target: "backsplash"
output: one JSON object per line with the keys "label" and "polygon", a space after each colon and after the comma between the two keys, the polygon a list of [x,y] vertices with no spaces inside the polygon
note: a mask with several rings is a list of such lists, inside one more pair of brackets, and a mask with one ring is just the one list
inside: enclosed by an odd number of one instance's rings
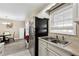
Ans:
{"label": "backsplash", "polygon": [[79,44],[79,36],[73,35],[66,35],[53,33],[49,33],[49,36],[51,36],[55,38],[56,36],[57,35],[60,40],[62,40],[62,36],[64,36],[65,40],[69,40],[69,41],[73,40],[73,41],[76,40],[74,41],[78,41]]}

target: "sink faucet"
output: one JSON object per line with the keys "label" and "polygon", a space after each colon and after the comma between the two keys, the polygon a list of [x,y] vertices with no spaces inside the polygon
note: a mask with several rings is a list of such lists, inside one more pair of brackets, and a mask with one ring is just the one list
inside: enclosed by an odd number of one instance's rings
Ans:
{"label": "sink faucet", "polygon": [[64,36],[62,36],[62,40],[65,41]]}
{"label": "sink faucet", "polygon": [[59,39],[57,35],[56,34],[56,39]]}
{"label": "sink faucet", "polygon": [[60,41],[57,35],[56,34],[56,38],[60,43]]}

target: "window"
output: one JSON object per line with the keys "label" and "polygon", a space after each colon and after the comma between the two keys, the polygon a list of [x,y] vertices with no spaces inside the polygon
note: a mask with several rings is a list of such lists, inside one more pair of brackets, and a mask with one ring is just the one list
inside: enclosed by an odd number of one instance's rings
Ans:
{"label": "window", "polygon": [[55,11],[51,14],[51,31],[55,33],[69,34],[70,34],[74,35],[75,33],[75,31],[74,24],[76,28],[76,24],[72,21],[74,20],[73,17],[73,6],[71,5],[67,5],[69,6],[64,6],[64,7],[59,9]]}

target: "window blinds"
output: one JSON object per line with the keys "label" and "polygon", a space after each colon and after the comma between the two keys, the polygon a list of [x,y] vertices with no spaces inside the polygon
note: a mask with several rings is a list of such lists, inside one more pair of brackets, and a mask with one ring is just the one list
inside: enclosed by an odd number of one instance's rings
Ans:
{"label": "window blinds", "polygon": [[67,5],[69,6],[66,6],[58,10],[57,10],[51,14],[51,24],[52,24],[51,28],[52,32],[57,33],[70,34],[74,34],[74,29],[73,24],[74,26],[73,19],[73,9],[72,5]]}

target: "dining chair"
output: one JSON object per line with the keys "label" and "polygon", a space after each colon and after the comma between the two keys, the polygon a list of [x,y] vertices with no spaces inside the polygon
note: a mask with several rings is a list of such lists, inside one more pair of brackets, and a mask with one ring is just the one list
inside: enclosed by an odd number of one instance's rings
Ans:
{"label": "dining chair", "polygon": [[[4,33],[3,31],[3,35],[9,35],[11,33],[9,31],[5,31]],[[9,43],[9,41],[8,36],[5,36],[5,43]]]}
{"label": "dining chair", "polygon": [[0,44],[3,40],[3,36],[1,32],[0,33]]}
{"label": "dining chair", "polygon": [[7,37],[9,41],[12,40],[15,42],[14,36],[15,38],[15,32],[12,34],[10,34],[12,35]]}
{"label": "dining chair", "polygon": [[8,31],[3,32],[4,35],[7,35],[11,33]]}
{"label": "dining chair", "polygon": [[2,43],[0,43],[0,56],[3,56],[4,54],[4,42]]}
{"label": "dining chair", "polygon": [[0,44],[3,40],[3,37],[0,37]]}

